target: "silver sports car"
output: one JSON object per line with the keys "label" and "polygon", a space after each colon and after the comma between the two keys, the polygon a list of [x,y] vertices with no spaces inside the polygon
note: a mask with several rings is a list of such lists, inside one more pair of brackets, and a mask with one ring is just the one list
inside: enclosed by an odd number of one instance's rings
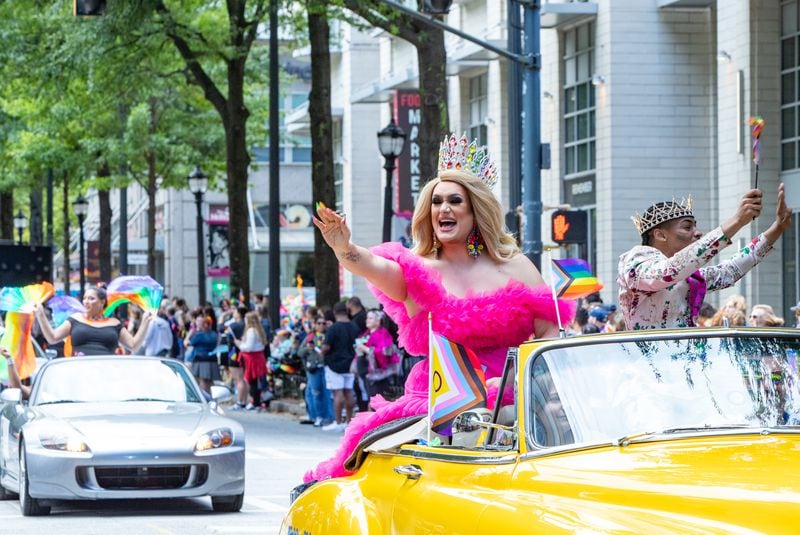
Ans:
{"label": "silver sports car", "polygon": [[28,401],[18,389],[6,389],[0,395],[4,404],[0,418],[0,498],[9,498],[18,493],[22,513],[27,516],[49,514],[52,502],[62,500],[125,499],[210,496],[214,511],[233,512],[241,510],[244,495],[245,437],[240,424],[217,413],[214,402],[208,403],[191,375],[182,363],[167,358],[103,356],[51,360],[38,371]]}

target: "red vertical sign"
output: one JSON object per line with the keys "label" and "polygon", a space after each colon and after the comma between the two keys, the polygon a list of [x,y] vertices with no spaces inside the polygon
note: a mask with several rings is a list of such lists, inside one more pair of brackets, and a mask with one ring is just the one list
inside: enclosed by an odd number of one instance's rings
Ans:
{"label": "red vertical sign", "polygon": [[420,188],[420,160],[419,133],[421,110],[421,104],[419,92],[414,89],[397,89],[394,96],[394,112],[396,123],[407,135],[404,149],[397,161],[397,167],[394,178],[394,198],[393,209],[395,213],[407,211],[413,212]]}

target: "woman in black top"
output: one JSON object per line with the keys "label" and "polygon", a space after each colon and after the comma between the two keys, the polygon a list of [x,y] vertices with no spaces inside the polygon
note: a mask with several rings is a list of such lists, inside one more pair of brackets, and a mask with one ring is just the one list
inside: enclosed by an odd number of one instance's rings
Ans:
{"label": "woman in black top", "polygon": [[143,342],[152,316],[152,312],[146,312],[142,317],[142,322],[134,337],[116,318],[106,318],[103,313],[107,303],[107,295],[105,289],[97,287],[90,287],[85,291],[83,301],[85,312],[73,314],[59,327],[53,328],[47,318],[42,307],[36,306],[35,314],[43,334],[49,343],[56,343],[71,335],[72,342],[72,355],[106,355],[115,353],[120,343],[132,352],[138,349]]}

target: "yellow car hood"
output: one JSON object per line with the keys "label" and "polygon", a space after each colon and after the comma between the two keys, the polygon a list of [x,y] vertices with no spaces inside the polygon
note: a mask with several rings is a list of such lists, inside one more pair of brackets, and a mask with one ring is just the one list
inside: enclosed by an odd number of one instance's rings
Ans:
{"label": "yellow car hood", "polygon": [[[796,533],[800,506],[800,435],[751,435],[676,439],[634,444],[623,447],[607,447],[541,457],[521,462],[514,476],[513,489],[504,505],[525,514],[528,528],[549,532],[616,533]],[[513,528],[490,509],[481,521],[481,526],[502,525]]]}

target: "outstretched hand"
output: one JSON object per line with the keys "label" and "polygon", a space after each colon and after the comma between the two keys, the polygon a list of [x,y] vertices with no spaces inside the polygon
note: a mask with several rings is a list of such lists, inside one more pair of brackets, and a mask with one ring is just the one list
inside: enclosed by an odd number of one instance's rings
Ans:
{"label": "outstretched hand", "polygon": [[785,198],[785,187],[783,183],[780,183],[778,189],[776,216],[775,220],[772,224],[764,233],[764,235],[770,244],[773,244],[791,224],[792,218],[792,210],[787,206]]}
{"label": "outstretched hand", "polygon": [[346,218],[344,214],[335,211],[327,207],[320,201],[317,205],[317,216],[312,218],[314,225],[321,231],[324,241],[335,251],[344,251],[350,246],[351,232],[346,223]]}

